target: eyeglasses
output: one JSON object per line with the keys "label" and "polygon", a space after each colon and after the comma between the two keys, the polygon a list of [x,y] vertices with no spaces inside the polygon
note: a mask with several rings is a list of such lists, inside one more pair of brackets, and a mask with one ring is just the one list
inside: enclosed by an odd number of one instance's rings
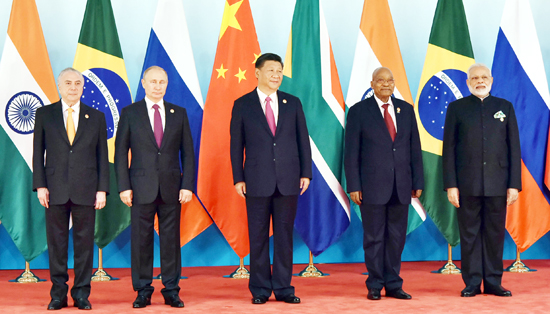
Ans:
{"label": "eyeglasses", "polygon": [[387,79],[389,80],[383,79],[378,79],[374,82],[379,85],[383,85],[387,83],[387,84],[392,85],[395,83],[394,79]]}
{"label": "eyeglasses", "polygon": [[473,81],[477,81],[481,78],[483,81],[487,81],[491,78],[487,76],[480,76],[482,77],[476,76],[474,76],[469,78],[471,79],[469,80]]}

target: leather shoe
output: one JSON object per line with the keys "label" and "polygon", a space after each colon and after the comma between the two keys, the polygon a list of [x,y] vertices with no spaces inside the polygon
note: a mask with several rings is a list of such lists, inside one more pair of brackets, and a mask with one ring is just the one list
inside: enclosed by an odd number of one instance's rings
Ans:
{"label": "leather shoe", "polygon": [[402,291],[404,290],[400,288],[395,290],[386,291],[386,297],[392,297],[394,298],[407,300],[412,298],[412,296],[404,291]]}
{"label": "leather shoe", "polygon": [[151,305],[151,299],[152,298],[141,295],[138,295],[133,303],[133,308],[143,308],[147,306],[145,305]]}
{"label": "leather shoe", "polygon": [[368,289],[368,292],[367,299],[372,300],[380,300],[381,298],[380,290],[378,289]]}
{"label": "leather shoe", "polygon": [[252,304],[265,304],[267,302],[268,298],[268,297],[261,295],[260,295],[252,298]]}
{"label": "leather shoe", "polygon": [[91,304],[88,299],[84,298],[80,298],[76,299],[73,299],[74,303],[74,307],[78,307],[78,309],[83,310],[91,310],[92,308]]}
{"label": "leather shoe", "polygon": [[285,302],[286,303],[294,304],[301,303],[301,302],[300,298],[294,295],[293,293],[282,298],[281,300]]}
{"label": "leather shoe", "polygon": [[56,299],[52,299],[49,304],[47,308],[47,310],[59,310],[64,307],[67,307],[68,305],[67,300],[66,298],[62,300]]}
{"label": "leather shoe", "polygon": [[468,286],[462,290],[461,293],[461,297],[473,297],[478,294],[481,294],[481,291],[479,287],[473,286]]}
{"label": "leather shoe", "polygon": [[508,290],[501,286],[497,286],[495,287],[487,287],[484,289],[484,293],[487,294],[492,294],[496,296],[509,297],[511,297],[512,296],[511,291]]}
{"label": "leather shoe", "polygon": [[177,294],[173,294],[168,297],[164,297],[165,303],[166,305],[170,305],[171,307],[180,308],[184,307],[184,303]]}

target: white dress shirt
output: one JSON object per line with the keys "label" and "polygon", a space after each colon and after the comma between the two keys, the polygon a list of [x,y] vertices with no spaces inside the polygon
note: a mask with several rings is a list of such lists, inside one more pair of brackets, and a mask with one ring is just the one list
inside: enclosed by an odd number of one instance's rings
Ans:
{"label": "white dress shirt", "polygon": [[388,110],[388,111],[393,121],[395,128],[397,134],[397,128],[395,110],[390,96],[388,102],[385,103],[380,100],[376,95],[372,96],[374,97],[378,105],[382,115],[383,118],[384,116],[384,109],[382,106],[387,103],[388,105],[389,103]]}
{"label": "white dress shirt", "polygon": [[146,103],[148,115],[153,132],[154,130],[154,116],[155,110],[153,107],[154,104],[157,104],[159,107],[159,112],[161,117],[163,130],[164,132],[166,121],[165,123],[166,118],[165,109],[164,103],[162,98],[159,102],[155,103],[146,97],[144,99]]}
{"label": "white dress shirt", "polygon": [[[74,111],[73,110],[72,114],[75,130],[75,135],[78,128],[79,119],[80,107],[80,102],[79,100],[76,104],[71,107]],[[62,100],[61,99],[62,107],[64,124],[65,128],[67,128],[67,124],[68,112],[69,106]]]}
{"label": "white dress shirt", "polygon": [[270,104],[274,115],[275,121],[275,125],[279,124],[278,123],[278,116],[279,108],[278,103],[277,92],[272,93],[271,95],[267,95],[264,93],[258,88],[257,89],[258,95],[260,99],[261,106],[265,117],[266,111],[266,103],[267,105],[266,99],[268,96],[272,99],[271,100]]}

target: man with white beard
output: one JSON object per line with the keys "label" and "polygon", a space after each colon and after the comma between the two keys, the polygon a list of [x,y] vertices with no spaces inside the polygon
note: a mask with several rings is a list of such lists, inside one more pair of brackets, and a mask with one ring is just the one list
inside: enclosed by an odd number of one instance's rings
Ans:
{"label": "man with white beard", "polygon": [[514,108],[509,101],[489,95],[493,81],[490,70],[484,64],[474,64],[468,70],[467,84],[472,95],[456,100],[448,105],[444,129],[443,150],[444,187],[447,192],[449,201],[458,208],[457,213],[461,245],[462,277],[466,285],[465,289],[461,292],[461,297],[471,297],[481,293],[481,284],[483,280],[484,293],[500,296],[511,296],[511,292],[501,286],[503,270],[503,249],[505,233],[506,207],[515,202],[521,189],[521,156],[519,134]]}

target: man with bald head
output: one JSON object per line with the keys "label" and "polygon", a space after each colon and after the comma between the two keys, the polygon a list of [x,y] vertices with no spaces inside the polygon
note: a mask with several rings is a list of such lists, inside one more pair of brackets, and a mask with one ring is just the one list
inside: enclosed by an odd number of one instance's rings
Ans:
{"label": "man with bald head", "polygon": [[51,284],[51,301],[48,306],[47,310],[58,310],[67,306],[68,280],[67,266],[69,234],[69,221],[71,214],[73,223],[74,267],[75,278],[71,293],[76,308],[89,311],[91,307],[89,300],[93,262],[95,211],[106,206],[106,196],[109,189],[109,170],[107,146],[107,131],[105,118],[103,113],[83,104],[80,100],[83,91],[84,81],[82,74],[74,68],[66,68],[58,75],[58,85],[61,101],[39,108],[36,112],[34,135],[33,168],[33,190],[37,191],[39,201],[45,208],[45,213]]}
{"label": "man with bald head", "polygon": [[503,270],[503,247],[505,235],[506,207],[515,202],[521,189],[521,153],[518,126],[513,106],[506,100],[492,96],[490,92],[493,81],[490,70],[484,65],[477,63],[469,68],[467,82],[471,95],[455,101],[448,105],[444,129],[443,154],[444,187],[447,191],[449,201],[456,207],[460,236],[462,277],[466,285],[461,293],[461,297],[471,297],[481,293],[480,285],[483,281],[485,293],[500,296],[511,296],[511,292],[501,286]]}
{"label": "man with bald head", "polygon": [[[181,204],[190,202],[195,183],[193,144],[186,110],[163,100],[168,83],[167,73],[161,67],[153,66],[145,70],[141,82],[146,94],[145,98],[122,109],[115,145],[115,167],[121,200],[131,208],[131,267],[133,288],[139,294],[133,304],[133,308],[142,308],[151,304],[153,268],[154,219],[157,214],[159,221],[160,254],[162,281],[164,287],[161,292],[167,305],[180,308],[185,306],[179,296],[181,268],[180,228]],[[127,156],[131,149],[131,164]]]}
{"label": "man with bald head", "polygon": [[408,209],[412,197],[420,197],[424,184],[422,159],[420,142],[415,115],[411,105],[392,96],[395,86],[395,82],[391,70],[381,66],[373,72],[371,86],[374,92],[374,96],[363,100],[351,107],[348,114],[345,138],[345,170],[347,181],[347,189],[353,202],[360,206],[364,235],[365,263],[369,273],[366,283],[368,290],[367,298],[371,300],[381,300],[381,291],[384,287],[386,297],[401,299],[412,299],[402,288],[403,280],[400,276],[401,256],[405,243],[408,218]]}

